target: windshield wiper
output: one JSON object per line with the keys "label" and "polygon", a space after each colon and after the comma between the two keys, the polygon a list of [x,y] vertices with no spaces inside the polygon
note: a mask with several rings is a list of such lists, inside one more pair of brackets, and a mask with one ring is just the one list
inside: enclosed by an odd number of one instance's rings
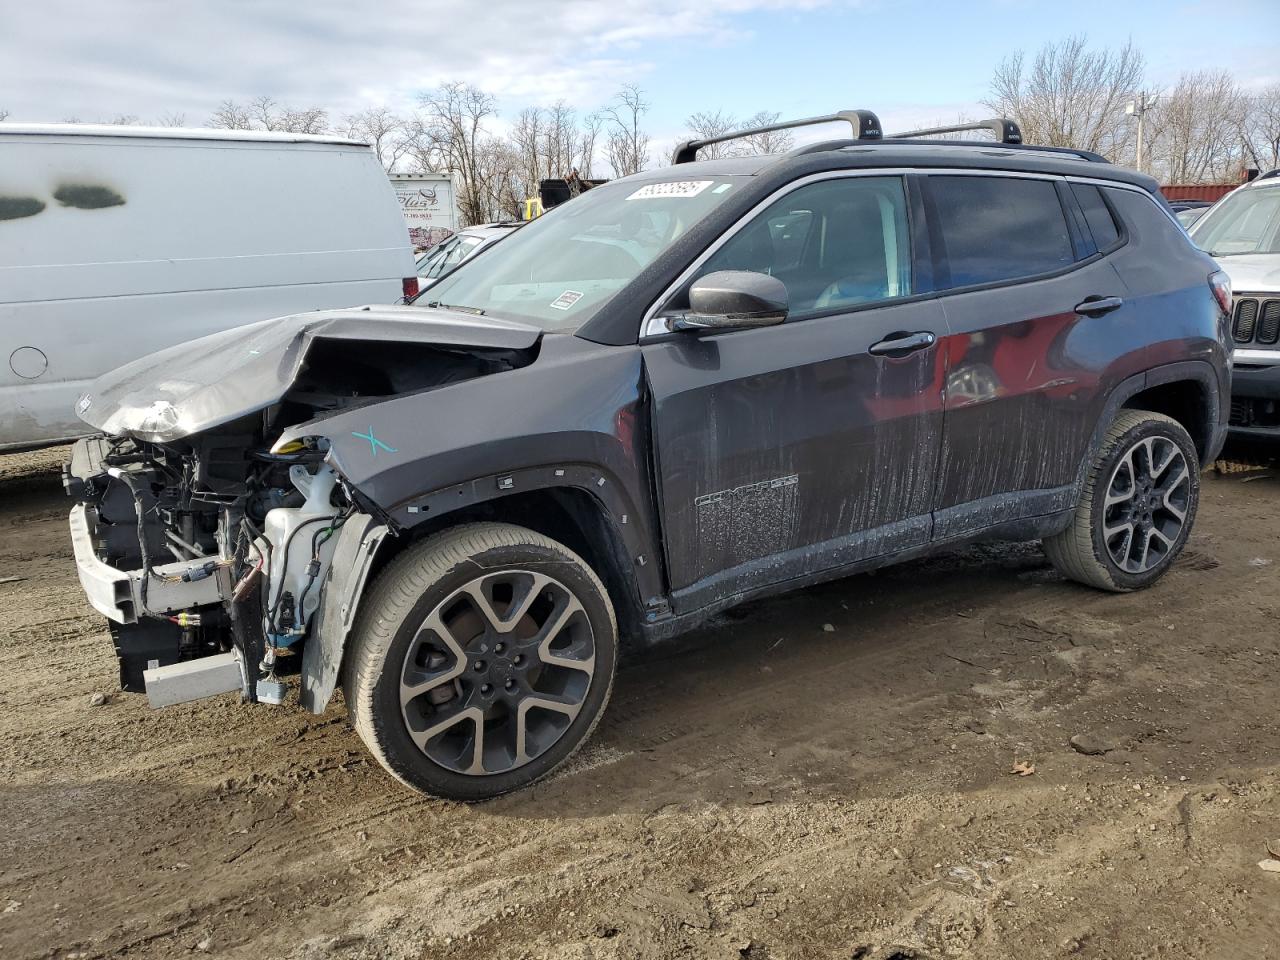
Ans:
{"label": "windshield wiper", "polygon": [[428,302],[426,306],[430,308],[448,309],[479,316],[485,316],[485,310],[464,305],[450,305],[437,300]]}

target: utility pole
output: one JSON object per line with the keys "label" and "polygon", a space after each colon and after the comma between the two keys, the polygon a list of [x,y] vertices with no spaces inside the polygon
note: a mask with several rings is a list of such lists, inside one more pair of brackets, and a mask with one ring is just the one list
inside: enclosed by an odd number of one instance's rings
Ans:
{"label": "utility pole", "polygon": [[1144,125],[1145,115],[1154,104],[1157,98],[1156,96],[1150,96],[1144,91],[1140,91],[1135,100],[1129,102],[1126,106],[1126,114],[1137,116],[1136,147],[1136,168],[1139,172],[1143,172]]}

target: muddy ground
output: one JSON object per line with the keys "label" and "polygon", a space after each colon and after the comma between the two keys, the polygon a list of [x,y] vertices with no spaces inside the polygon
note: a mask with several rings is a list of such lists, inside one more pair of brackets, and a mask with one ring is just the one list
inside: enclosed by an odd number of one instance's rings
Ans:
{"label": "muddy ground", "polygon": [[[0,958],[180,957],[289,958],[800,958],[1267,957],[1280,955],[1280,875],[1258,869],[1269,839],[1280,837],[1280,480],[1261,472],[1206,476],[1197,534],[1174,571],[1146,594],[1106,596],[1062,581],[1035,545],[976,547],[739,609],[675,647],[636,657],[621,671],[607,718],[568,771],[530,792],[471,807],[410,794],[369,761],[338,704],[318,719],[292,709],[238,706],[233,696],[152,713],[140,698],[115,694],[115,665],[102,622],[82,601],[71,563],[54,453],[0,460],[0,579],[0,623]],[[1102,754],[1085,756],[1068,742],[1077,735]],[[1035,768],[1029,777],[1011,774],[1015,761]]]}

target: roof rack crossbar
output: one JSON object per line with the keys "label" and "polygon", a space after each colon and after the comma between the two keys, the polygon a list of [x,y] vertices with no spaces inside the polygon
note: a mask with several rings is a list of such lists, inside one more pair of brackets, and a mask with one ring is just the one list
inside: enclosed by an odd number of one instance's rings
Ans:
{"label": "roof rack crossbar", "polygon": [[932,128],[919,129],[890,135],[890,139],[912,138],[949,133],[979,130],[989,130],[994,133],[998,141],[1004,144],[1023,144],[1020,128],[1015,122],[1006,118],[991,118],[985,120]]}
{"label": "roof rack crossbar", "polygon": [[811,125],[841,121],[850,123],[856,140],[879,140],[882,136],[882,128],[876,115],[868,110],[845,110],[832,114],[807,118],[734,131],[713,137],[689,140],[678,144],[673,154],[672,164],[693,162],[699,149],[709,145],[759,134]]}

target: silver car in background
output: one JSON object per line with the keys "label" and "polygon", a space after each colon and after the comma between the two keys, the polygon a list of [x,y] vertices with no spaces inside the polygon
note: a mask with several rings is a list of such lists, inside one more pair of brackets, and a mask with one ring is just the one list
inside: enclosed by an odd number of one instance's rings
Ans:
{"label": "silver car in background", "polygon": [[461,230],[434,247],[419,255],[416,262],[420,289],[426,289],[459,264],[507,236],[523,224],[519,220],[478,225]]}

